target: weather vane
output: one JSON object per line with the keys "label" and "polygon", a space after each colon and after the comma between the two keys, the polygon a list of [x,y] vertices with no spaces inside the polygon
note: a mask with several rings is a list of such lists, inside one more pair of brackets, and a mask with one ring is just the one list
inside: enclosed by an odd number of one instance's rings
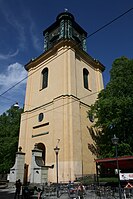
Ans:
{"label": "weather vane", "polygon": [[67,10],[69,9],[65,8],[65,12],[69,11]]}

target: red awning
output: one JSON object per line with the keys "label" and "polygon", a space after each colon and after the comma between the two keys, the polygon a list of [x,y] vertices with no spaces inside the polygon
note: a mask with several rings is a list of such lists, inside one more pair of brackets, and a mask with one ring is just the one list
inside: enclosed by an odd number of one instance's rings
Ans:
{"label": "red awning", "polygon": [[[121,157],[118,157],[119,169],[126,169],[124,168],[129,169],[133,169],[133,156],[125,156]],[[103,167],[108,168],[115,168],[113,169],[117,168],[117,159],[115,158],[107,158],[103,159],[95,159],[95,162],[100,165],[102,164]]]}

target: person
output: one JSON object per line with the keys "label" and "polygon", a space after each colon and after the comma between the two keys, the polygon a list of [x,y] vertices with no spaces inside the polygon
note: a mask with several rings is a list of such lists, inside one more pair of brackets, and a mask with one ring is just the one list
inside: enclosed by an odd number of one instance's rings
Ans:
{"label": "person", "polygon": [[70,189],[72,184],[70,180],[67,186],[68,190]]}
{"label": "person", "polygon": [[38,189],[35,185],[34,190],[34,195],[38,194],[37,195],[37,199],[41,199],[41,196],[44,190],[41,190],[39,187]]}
{"label": "person", "polygon": [[18,179],[15,184],[16,188],[14,199],[18,198],[19,199],[20,197],[20,195],[22,184],[20,180],[21,179]]}
{"label": "person", "polygon": [[23,199],[28,199],[30,196],[30,192],[27,184],[27,187],[26,184],[23,188],[22,194],[23,198],[22,196]]}
{"label": "person", "polygon": [[81,199],[85,198],[84,197],[85,189],[83,185],[81,183],[78,187],[78,197]]}
{"label": "person", "polygon": [[38,199],[41,199],[42,191],[39,187],[38,190]]}
{"label": "person", "polygon": [[69,198],[77,198],[77,190],[75,184],[72,182],[70,180],[67,186],[68,190],[68,194]]}

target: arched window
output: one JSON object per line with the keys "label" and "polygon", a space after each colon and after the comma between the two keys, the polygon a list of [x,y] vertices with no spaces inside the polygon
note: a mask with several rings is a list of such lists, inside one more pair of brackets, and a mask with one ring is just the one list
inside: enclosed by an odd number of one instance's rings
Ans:
{"label": "arched window", "polygon": [[84,84],[84,88],[89,89],[88,80],[89,73],[87,69],[85,67],[83,70],[83,78]]}
{"label": "arched window", "polygon": [[42,89],[46,88],[48,85],[48,68],[44,68],[42,72]]}

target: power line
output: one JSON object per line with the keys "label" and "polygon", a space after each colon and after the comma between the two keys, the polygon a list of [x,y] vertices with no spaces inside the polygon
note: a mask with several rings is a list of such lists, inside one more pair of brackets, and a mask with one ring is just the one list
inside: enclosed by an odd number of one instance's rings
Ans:
{"label": "power line", "polygon": [[[133,7],[129,9],[120,15],[109,22],[102,26],[98,29],[92,33],[87,36],[86,39],[87,39],[94,35],[98,32],[105,28],[114,22],[122,17],[128,13],[133,10]],[[2,93],[0,94],[0,98],[1,97],[9,91],[11,90],[22,82],[26,79],[27,79],[28,76],[26,76],[26,77],[21,80],[6,90]],[[54,60],[55,59],[65,53],[69,50],[76,46],[80,45],[78,44],[76,44],[74,45],[62,53],[60,55],[56,56],[56,58],[50,59],[48,63],[47,61],[47,64]],[[40,66],[39,69],[35,71],[29,75],[30,77],[32,75],[40,69]],[[45,66],[44,64],[41,68]]]}
{"label": "power line", "polygon": [[101,27],[92,33],[88,35],[90,36],[86,37],[88,38],[92,36],[103,29],[111,24],[122,17],[128,13],[132,10],[133,10],[133,8],[131,8],[125,12],[112,20]]}
{"label": "power line", "polygon": [[9,88],[1,94],[0,93],[0,98],[2,96],[12,89],[18,85],[26,79],[27,79],[27,76],[21,80]]}
{"label": "power line", "polygon": [[13,102],[14,104],[14,100],[10,98],[6,97],[2,95],[3,96],[0,96],[1,97],[5,99]]}

